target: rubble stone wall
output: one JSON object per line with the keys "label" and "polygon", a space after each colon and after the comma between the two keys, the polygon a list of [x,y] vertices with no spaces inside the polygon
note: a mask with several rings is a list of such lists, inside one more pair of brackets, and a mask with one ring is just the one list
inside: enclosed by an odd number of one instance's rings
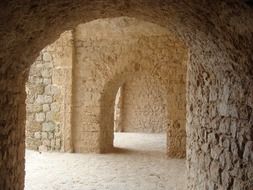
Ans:
{"label": "rubble stone wall", "polygon": [[71,125],[70,120],[71,114],[70,109],[71,109],[72,65],[72,36],[71,32],[64,32],[57,41],[43,49],[34,63],[31,67],[28,80],[26,84],[27,97],[26,104],[27,105],[26,110],[27,113],[26,118],[26,148],[42,151],[70,151],[71,132],[70,127]]}
{"label": "rubble stone wall", "polygon": [[[148,82],[152,83],[153,78],[157,79],[159,84],[164,87],[163,100],[168,103],[166,108],[164,108],[164,103],[158,103],[157,107],[163,111],[160,117],[165,117],[165,109],[168,110],[167,118],[163,118],[161,122],[162,128],[167,127],[168,141],[168,155],[172,157],[185,157],[185,148],[186,134],[185,129],[186,107],[186,64],[188,55],[185,46],[177,41],[165,30],[157,25],[123,17],[121,18],[97,20],[89,23],[78,26],[75,31],[75,41],[76,59],[74,68],[73,99],[73,128],[74,148],[76,152],[107,152],[112,150],[113,144],[114,106],[116,94],[120,86],[136,76],[149,76]],[[137,102],[142,100],[135,97]],[[132,110],[127,110],[128,114]],[[122,119],[124,120],[124,113]]]}
{"label": "rubble stone wall", "polygon": [[[61,33],[71,28],[75,28],[77,24],[84,23],[100,18],[110,18],[124,15],[158,24],[166,28],[172,36],[184,43],[188,50],[189,60],[187,76],[187,163],[188,190],[208,190],[213,189],[252,190],[252,178],[253,165],[252,152],[252,146],[253,136],[247,134],[252,134],[252,80],[253,19],[252,3],[248,1],[235,0],[213,1],[202,1],[190,0],[172,1],[168,0],[160,1],[154,0],[116,1],[108,0],[104,1],[98,0],[89,1],[85,0],[43,1],[1,1],[0,24],[1,28],[0,33],[0,123],[0,187],[3,189],[20,190],[24,189],[25,109],[25,84],[30,66],[43,48],[57,39]],[[225,120],[232,118],[236,120],[236,125],[229,124],[229,130],[223,133],[223,125],[212,123],[214,118]],[[230,97],[228,101],[221,94],[224,89]],[[216,117],[211,116],[210,108],[216,113]],[[219,158],[215,155],[226,155],[225,159]],[[213,91],[219,98],[213,99]],[[218,147],[223,151],[219,154]],[[235,130],[237,136],[232,136]],[[233,112],[228,111],[233,107]]]}
{"label": "rubble stone wall", "polygon": [[153,133],[166,133],[169,126],[166,97],[166,89],[161,85],[159,80],[155,78],[151,78],[149,75],[142,74],[134,76],[131,80],[124,82],[123,102],[122,111],[122,130],[125,132],[130,132]]}

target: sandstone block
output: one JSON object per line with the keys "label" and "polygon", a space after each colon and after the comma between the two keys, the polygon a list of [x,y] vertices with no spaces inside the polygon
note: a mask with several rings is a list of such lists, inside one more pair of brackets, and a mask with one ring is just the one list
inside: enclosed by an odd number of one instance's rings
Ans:
{"label": "sandstone block", "polygon": [[60,106],[59,102],[55,102],[51,104],[51,111],[55,112],[59,112],[60,110]]}
{"label": "sandstone block", "polygon": [[61,90],[60,90],[59,86],[51,85],[49,85],[45,87],[45,94],[50,95],[55,95],[60,94]]}
{"label": "sandstone block", "polygon": [[55,124],[51,122],[46,122],[42,124],[42,131],[49,132],[51,132],[55,130]]}
{"label": "sandstone block", "polygon": [[60,113],[61,112],[58,112],[50,111],[46,113],[46,120],[49,121],[60,122],[61,121],[60,118],[61,120]]}
{"label": "sandstone block", "polygon": [[38,95],[37,100],[36,98],[36,103],[41,104],[53,103],[52,102],[52,97],[47,95]]}
{"label": "sandstone block", "polygon": [[42,59],[44,60],[42,61],[48,62],[52,61],[52,57],[50,53],[46,52],[44,52],[43,55]]}
{"label": "sandstone block", "polygon": [[41,132],[41,135],[42,139],[47,139],[48,137],[48,136],[47,132]]}
{"label": "sandstone block", "polygon": [[52,79],[48,78],[44,78],[43,81],[44,86],[45,85],[49,85],[52,84]]}
{"label": "sandstone block", "polygon": [[40,139],[41,137],[41,132],[36,132],[35,131],[34,136],[36,139]]}
{"label": "sandstone block", "polygon": [[35,120],[39,122],[43,122],[45,119],[45,113],[41,112],[40,113],[36,113],[35,116]]}
{"label": "sandstone block", "polygon": [[50,110],[50,108],[49,104],[43,104],[43,112],[46,112]]}
{"label": "sandstone block", "polygon": [[48,151],[48,150],[47,146],[43,145],[41,145],[40,147],[39,145],[39,150],[40,152],[44,152]]}

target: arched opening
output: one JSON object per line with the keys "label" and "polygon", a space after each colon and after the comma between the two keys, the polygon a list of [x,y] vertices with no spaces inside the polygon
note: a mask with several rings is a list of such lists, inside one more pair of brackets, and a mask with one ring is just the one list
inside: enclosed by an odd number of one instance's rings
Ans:
{"label": "arched opening", "polygon": [[[27,141],[27,148],[37,150],[41,153],[27,152],[27,188],[32,188],[34,182],[30,180],[36,178],[31,175],[36,173],[38,179],[43,173],[36,172],[36,165],[32,158],[39,160],[58,158],[46,153],[47,151],[83,153],[109,153],[113,152],[127,157],[127,154],[146,154],[147,160],[158,158],[166,160],[165,154],[176,148],[167,147],[169,143],[175,147],[175,143],[166,142],[167,132],[174,117],[169,115],[168,108],[171,112],[185,108],[185,104],[178,106],[180,101],[185,101],[185,91],[186,63],[187,59],[186,50],[183,45],[170,37],[166,29],[150,23],[126,17],[103,19],[80,25],[74,30],[63,33],[57,41],[43,49],[31,68],[27,88],[27,122],[26,127]],[[113,147],[115,102],[115,97],[119,88],[121,93],[125,97],[122,121],[123,131],[127,132],[158,133],[163,132],[163,135],[143,135],[134,134],[120,138],[125,145],[117,144]],[[185,144],[176,144],[182,149],[176,154],[169,157],[185,157]],[[59,166],[55,171],[64,170],[64,166]],[[45,164],[44,172],[52,168]],[[162,165],[156,175],[162,175]],[[43,185],[41,180],[40,188],[47,188],[47,184]],[[183,110],[181,119],[185,120],[185,111]],[[174,184],[162,181],[168,187]],[[184,162],[178,162],[178,166],[182,167]],[[185,122],[180,126],[185,130]],[[144,178],[147,173],[139,173]],[[172,43],[173,39],[173,50],[168,43]],[[172,74],[176,69],[178,74]],[[177,96],[177,100],[170,101]],[[183,177],[181,184],[186,180]],[[104,128],[106,123],[109,128]],[[105,180],[102,175],[101,181]],[[181,95],[182,100],[178,99]]]}
{"label": "arched opening", "polygon": [[[252,8],[245,2],[236,0],[223,2],[213,1],[198,2],[193,0],[176,2],[150,0],[122,1],[74,1],[67,0],[50,2],[36,1],[23,2],[15,1],[6,1],[0,3],[2,9],[0,23],[1,28],[0,67],[1,76],[0,81],[1,98],[0,105],[0,137],[0,187],[4,189],[24,189],[24,159],[25,117],[25,83],[30,66],[43,48],[57,39],[58,35],[64,31],[73,28],[78,24],[87,22],[99,18],[122,16],[123,15],[152,22],[165,27],[186,45],[189,50],[189,62],[187,70],[187,161],[188,189],[252,189],[252,136],[252,107],[252,41],[253,21]],[[106,133],[101,133],[101,138],[106,137]]]}
{"label": "arched opening", "polygon": [[[161,85],[165,86],[166,94],[165,101],[172,103],[168,107],[169,116],[166,129],[169,125],[175,126],[173,130],[168,130],[171,141],[168,141],[168,155],[171,157],[181,158],[185,156],[185,142],[186,136],[185,128],[186,82],[186,62],[188,61],[187,48],[164,28],[154,24],[137,20],[133,18],[122,17],[113,19],[101,19],[88,23],[80,25],[75,29],[75,33],[76,63],[73,71],[74,75],[73,86],[73,129],[74,151],[83,153],[90,152],[111,152],[113,148],[114,102],[119,87],[132,76],[144,73],[148,76],[156,78],[161,81]],[[171,144],[175,148],[169,148]]]}
{"label": "arched opening", "polygon": [[[138,73],[133,74],[120,86],[118,90],[115,98],[114,115],[114,148],[126,148],[130,147],[131,149],[140,150],[148,150],[148,148],[153,152],[156,146],[158,148],[157,152],[160,151],[165,154],[167,150],[166,145],[167,129],[169,125],[169,118],[167,109],[168,107],[166,96],[167,98],[167,89],[161,85],[159,80],[153,76],[152,77],[146,73],[136,72]],[[132,139],[130,140],[127,143],[127,139]]]}

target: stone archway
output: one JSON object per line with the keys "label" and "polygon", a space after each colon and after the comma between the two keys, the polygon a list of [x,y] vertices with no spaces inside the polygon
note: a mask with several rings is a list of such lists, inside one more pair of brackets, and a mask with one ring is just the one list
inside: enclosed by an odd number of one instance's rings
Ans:
{"label": "stone archway", "polygon": [[189,49],[189,59],[187,93],[187,141],[188,189],[250,189],[252,185],[252,173],[253,163],[250,151],[252,146],[252,136],[247,135],[252,133],[252,94],[251,89],[253,85],[252,74],[252,46],[253,17],[252,8],[242,1],[237,0],[220,2],[216,1],[209,2],[183,1],[178,2],[166,1],[146,1],[142,0],[134,1],[84,1],[78,0],[74,1],[64,0],[66,1],[34,2],[28,1],[24,2],[12,1],[1,2],[1,44],[0,51],[1,97],[0,106],[1,110],[0,119],[1,128],[0,133],[1,138],[0,143],[1,160],[0,171],[0,186],[4,189],[23,189],[24,173],[24,160],[25,82],[27,78],[27,71],[42,48],[56,39],[58,35],[67,29],[71,28],[80,23],[104,17],[112,17],[124,15],[153,22],[165,27],[183,41]]}
{"label": "stone archway", "polygon": [[132,73],[138,73],[147,72],[150,76],[158,78],[166,89],[167,96],[166,101],[171,103],[168,107],[169,112],[170,130],[168,130],[168,155],[171,157],[185,157],[185,140],[186,136],[185,132],[186,78],[186,63],[188,60],[187,50],[184,45],[168,33],[166,29],[150,23],[136,20],[137,19],[122,17],[124,18],[106,19],[98,20],[79,26],[75,31],[75,36],[76,40],[75,44],[77,55],[74,70],[73,96],[74,100],[73,105],[73,112],[74,152],[110,152],[113,146],[113,112],[114,98],[119,87],[127,78],[131,78]]}

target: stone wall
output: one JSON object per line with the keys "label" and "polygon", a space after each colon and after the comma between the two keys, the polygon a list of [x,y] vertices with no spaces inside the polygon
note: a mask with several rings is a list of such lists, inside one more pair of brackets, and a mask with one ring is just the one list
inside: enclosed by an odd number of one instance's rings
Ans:
{"label": "stone wall", "polygon": [[[64,33],[57,41],[44,49],[31,68],[27,88],[27,128],[26,132],[27,138],[27,148],[43,151],[53,150],[60,151],[68,151],[83,152],[90,152],[111,151],[113,144],[113,121],[119,131],[132,132],[168,132],[168,152],[170,156],[185,157],[185,119],[186,57],[183,49],[178,44],[172,43],[175,52],[167,45],[171,42],[167,32],[157,25],[122,16],[121,18],[99,20],[77,27],[73,35],[69,32]],[[118,101],[118,106],[114,107],[117,88],[125,84]],[[104,108],[109,114],[105,122],[101,117]],[[71,93],[72,89],[72,76],[73,78],[73,114],[71,113],[72,105]],[[114,79],[119,73],[123,76],[119,79]],[[114,108],[116,112],[116,121],[113,117]],[[113,89],[107,90],[109,83]],[[71,38],[75,40],[73,48]],[[72,74],[72,61],[74,62],[73,69]],[[147,68],[143,67],[147,63]]]}
{"label": "stone wall", "polygon": [[[55,1],[14,1],[1,1],[0,24],[0,43],[0,111],[0,188],[5,189],[22,190],[24,186],[24,179],[25,99],[25,83],[29,68],[43,48],[58,38],[61,33],[81,23],[85,23],[98,18],[115,17],[124,15],[156,23],[166,28],[175,39],[179,39],[188,49],[189,60],[187,79],[187,138],[188,190],[230,189],[235,190],[241,189],[248,190],[252,189],[252,175],[253,161],[252,156],[246,156],[253,139],[252,132],[252,80],[253,18],[252,3],[248,1],[233,0],[215,1],[198,1],[192,0],[170,1],[143,0],[127,1],[74,0]],[[230,148],[224,148],[225,143],[219,144],[223,151],[222,154],[226,154],[225,165],[229,167],[234,153],[239,160],[234,160],[232,169],[224,166],[221,160],[213,160],[215,154],[211,157],[210,152],[216,152],[217,142],[208,142],[206,138],[207,126],[209,131],[208,135],[217,137],[217,132],[222,138],[221,127],[214,124],[207,124],[212,120],[209,109],[217,110],[220,104],[229,106],[236,103],[235,109],[238,113],[236,129],[237,134],[235,138],[229,132],[226,137]],[[225,84],[228,84],[231,98],[228,102],[223,104],[223,99],[219,96]],[[218,101],[210,101],[206,95],[210,93],[214,87],[217,91]],[[230,118],[217,111],[217,118]],[[201,151],[202,145],[208,148],[207,154]],[[243,110],[247,110],[249,117],[242,116]],[[215,171],[217,178],[212,178],[211,171]],[[228,180],[220,180],[222,176],[229,176]],[[206,81],[207,75],[209,79],[206,84],[201,81]],[[235,92],[241,95],[231,96]],[[207,160],[211,160],[215,164],[210,164]]]}
{"label": "stone wall", "polygon": [[118,90],[115,98],[114,113],[114,132],[123,132],[123,127],[122,123],[123,117],[123,103],[124,99],[123,97],[124,87],[124,83]]}
{"label": "stone wall", "polygon": [[72,36],[71,32],[64,32],[57,41],[43,49],[34,63],[31,67],[28,81],[26,84],[27,98],[26,103],[27,107],[26,124],[26,148],[42,151],[68,151],[69,147],[65,147],[70,143],[71,139],[68,140],[64,135],[67,134],[70,138],[71,134],[70,127],[71,91],[72,83],[71,85],[72,69]]}
{"label": "stone wall", "polygon": [[[188,115],[187,120],[188,126],[192,126],[192,132],[188,128],[188,133],[191,140],[188,144],[188,159],[189,179],[188,184],[190,189],[194,189],[197,185],[199,189],[230,189],[237,190],[241,189],[250,190],[253,188],[253,143],[252,139],[253,129],[252,95],[253,93],[252,89],[253,83],[243,77],[235,76],[230,71],[226,71],[225,74],[219,73],[211,73],[203,68],[194,69],[190,67],[190,72],[196,73],[200,78],[190,81],[189,90],[192,94],[188,98],[189,105],[187,107]],[[199,179],[195,178],[195,173],[199,173]],[[197,129],[196,126],[202,126]],[[209,175],[204,175],[205,172]],[[201,138],[201,144],[199,141]]]}
{"label": "stone wall", "polygon": [[[157,25],[133,19],[123,17],[121,18],[97,20],[89,23],[78,26],[75,31],[75,40],[76,58],[74,70],[73,97],[73,128],[74,148],[76,152],[106,152],[112,150],[113,142],[114,103],[118,88],[135,76],[149,76],[150,85],[155,77],[163,87],[165,96],[163,101],[168,102],[167,107],[164,109],[164,103],[159,103],[153,107],[160,105],[161,118],[167,108],[168,118],[163,118],[160,125],[161,128],[168,127],[168,154],[171,156],[184,157],[185,153],[185,144],[186,134],[185,130],[186,80],[186,70],[187,52],[184,46],[167,33],[167,31]],[[141,88],[145,90],[145,85]],[[134,98],[139,101],[138,97]]]}
{"label": "stone wall", "polygon": [[122,127],[124,132],[133,132],[156,133],[160,133],[167,132],[167,128],[170,127],[168,119],[166,96],[166,89],[161,85],[159,80],[155,78],[152,78],[148,75],[141,74],[135,76],[129,80],[124,83],[124,90],[122,94],[123,98],[122,115]]}

